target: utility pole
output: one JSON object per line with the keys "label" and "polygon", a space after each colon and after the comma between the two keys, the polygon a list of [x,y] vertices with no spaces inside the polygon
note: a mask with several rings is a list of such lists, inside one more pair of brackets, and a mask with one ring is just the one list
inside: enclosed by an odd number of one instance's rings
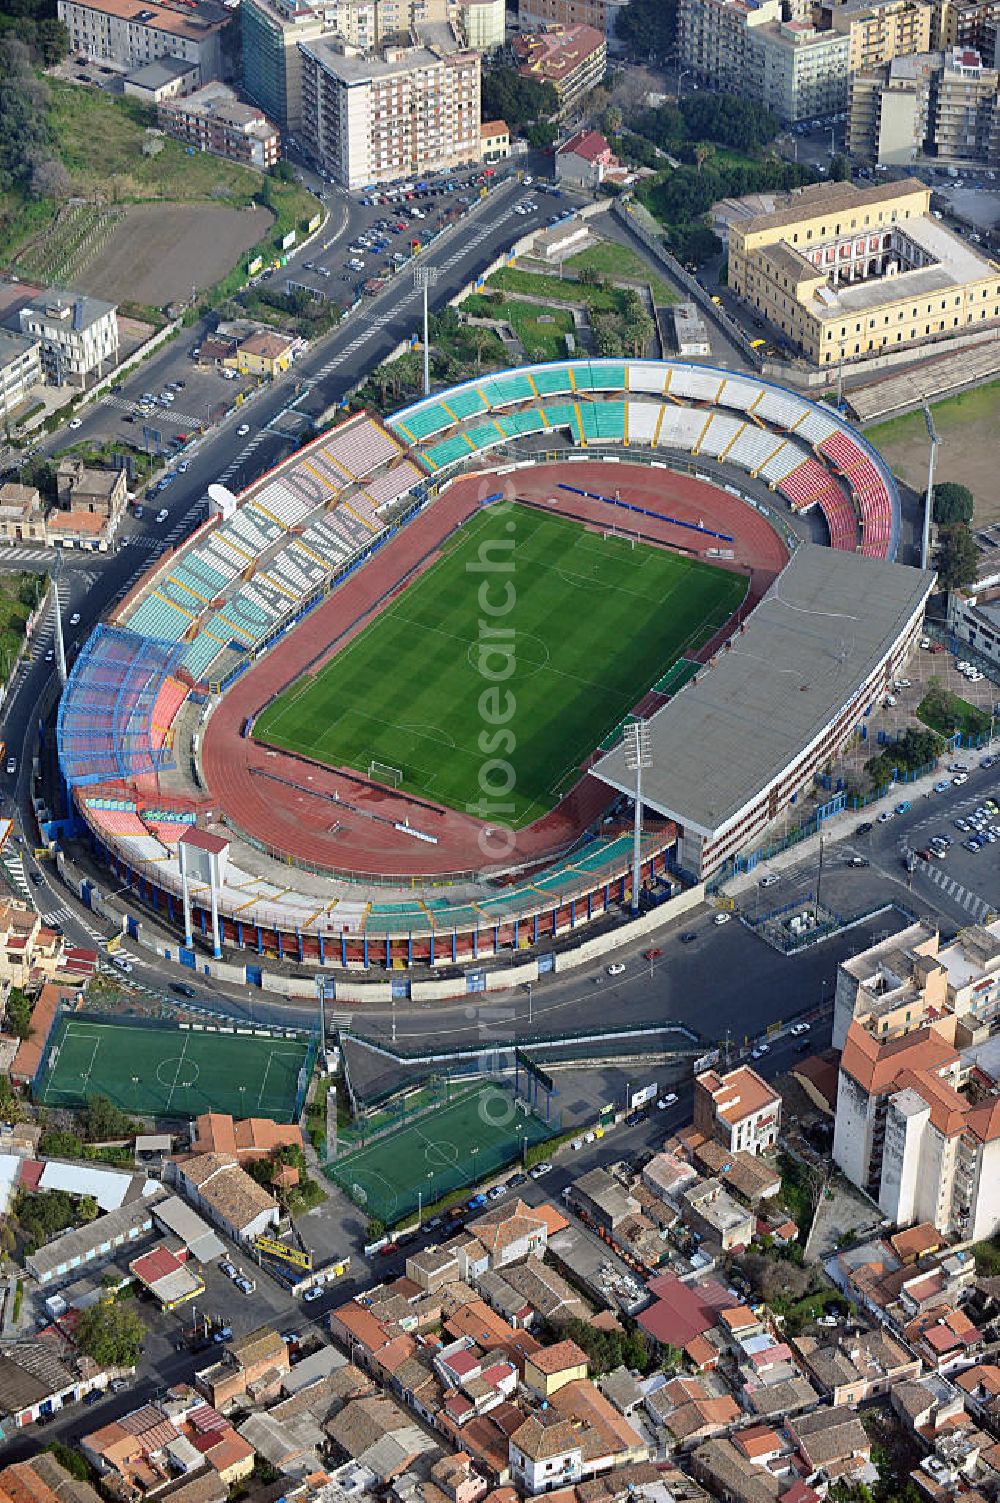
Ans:
{"label": "utility pole", "polygon": [[820,920],[820,910],[821,888],[823,869],[824,837],[821,832],[819,847],[819,858],[816,893],[816,919],[818,924]]}
{"label": "utility pole", "polygon": [[423,309],[423,392],[426,397],[430,394],[429,322],[428,288],[436,285],[438,277],[438,268],[423,264],[413,268],[414,287],[422,291]]}
{"label": "utility pole", "polygon": [[641,778],[642,771],[652,765],[652,736],[649,722],[637,719],[626,726],[624,734],[624,751],[626,767],[635,774],[633,861],[631,909],[633,915],[638,914],[639,904],[641,827],[642,813]]}
{"label": "utility pole", "polygon": [[933,501],[934,477],[937,447],[940,441],[929,404],[924,403],[923,412],[930,442],[930,450],[928,464],[928,473],[923,522],[921,553],[921,569],[928,569],[930,529]]}

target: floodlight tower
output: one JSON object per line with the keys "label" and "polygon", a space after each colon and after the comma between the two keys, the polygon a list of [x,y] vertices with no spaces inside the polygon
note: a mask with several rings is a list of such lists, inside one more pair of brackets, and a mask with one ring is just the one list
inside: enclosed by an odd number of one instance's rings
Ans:
{"label": "floodlight tower", "polygon": [[928,465],[928,474],[923,521],[921,555],[921,568],[926,570],[928,565],[931,515],[933,504],[933,494],[936,453],[940,441],[930,407],[924,402],[923,412],[930,442],[930,451]]}
{"label": "floodlight tower", "polygon": [[430,394],[429,324],[428,289],[436,285],[438,277],[438,268],[424,264],[413,267],[414,288],[422,290],[423,308],[423,390],[425,397]]}
{"label": "floodlight tower", "polygon": [[650,723],[639,718],[626,726],[624,734],[624,752],[627,769],[635,773],[635,788],[633,861],[631,906],[633,914],[638,913],[639,903],[641,824],[642,799],[641,795],[642,771],[649,768],[652,762],[652,740]]}

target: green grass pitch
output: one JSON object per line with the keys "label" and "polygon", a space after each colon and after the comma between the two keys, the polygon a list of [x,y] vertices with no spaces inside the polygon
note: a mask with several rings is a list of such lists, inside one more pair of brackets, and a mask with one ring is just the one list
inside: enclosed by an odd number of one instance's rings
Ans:
{"label": "green grass pitch", "polygon": [[36,1100],[49,1107],[71,1107],[84,1103],[90,1095],[105,1095],[121,1109],[148,1116],[190,1118],[212,1109],[238,1117],[265,1116],[281,1121],[293,1120],[301,1068],[311,1064],[311,1044],[294,1038],[241,1035],[95,1021],[79,1015],[61,1019],[56,1027],[43,1078],[36,1092]]}
{"label": "green grass pitch", "polygon": [[[742,575],[617,536],[602,537],[577,522],[521,505],[482,508],[451,540],[446,552],[316,674],[303,677],[257,717],[255,738],[331,766],[347,766],[366,774],[373,760],[402,770],[402,788],[444,805],[478,814],[481,770],[492,757],[514,769],[509,811],[491,811],[514,828],[529,824],[553,807],[574,780],[584,759],[683,653],[695,651],[728,620],[744,598],[748,582]],[[495,772],[490,796],[509,775]]]}
{"label": "green grass pitch", "polygon": [[485,1179],[522,1159],[522,1141],[530,1146],[551,1136],[550,1129],[537,1117],[514,1107],[512,1092],[486,1084],[364,1147],[353,1151],[329,1166],[325,1172],[358,1203],[388,1225],[417,1210],[419,1193],[425,1207],[454,1190]]}

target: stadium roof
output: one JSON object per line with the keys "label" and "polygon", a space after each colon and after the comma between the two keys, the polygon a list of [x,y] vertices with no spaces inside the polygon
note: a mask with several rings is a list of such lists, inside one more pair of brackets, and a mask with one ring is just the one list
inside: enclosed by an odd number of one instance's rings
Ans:
{"label": "stadium roof", "polygon": [[[702,672],[652,718],[653,765],[643,775],[643,802],[708,836],[723,828],[801,756],[849,702],[889,652],[912,615],[923,605],[934,581],[934,573],[803,543],[743,628],[709,670]],[[634,774],[628,771],[621,745],[593,767],[595,776],[626,792],[634,787]]]}

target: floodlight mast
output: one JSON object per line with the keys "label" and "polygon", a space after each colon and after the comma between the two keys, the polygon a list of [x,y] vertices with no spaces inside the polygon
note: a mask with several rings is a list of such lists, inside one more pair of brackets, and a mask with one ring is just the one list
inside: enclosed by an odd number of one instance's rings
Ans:
{"label": "floodlight mast", "polygon": [[650,723],[640,719],[632,722],[624,728],[624,752],[626,767],[635,774],[633,859],[631,908],[633,915],[638,913],[640,882],[640,857],[642,818],[642,771],[652,766],[652,737]]}

